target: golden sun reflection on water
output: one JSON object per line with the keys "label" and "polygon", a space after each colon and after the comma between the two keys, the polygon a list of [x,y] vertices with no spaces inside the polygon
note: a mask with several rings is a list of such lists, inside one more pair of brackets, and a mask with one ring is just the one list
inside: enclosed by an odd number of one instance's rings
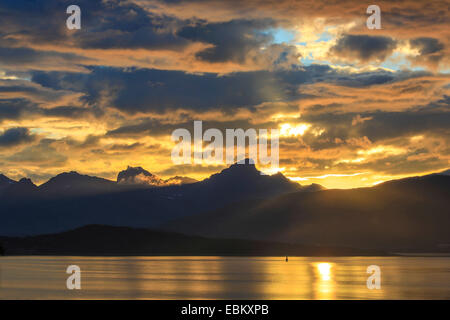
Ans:
{"label": "golden sun reflection on water", "polygon": [[328,281],[330,280],[331,270],[331,266],[333,266],[329,263],[318,263],[317,266],[317,268],[322,280],[324,281]]}
{"label": "golden sun reflection on water", "polygon": [[316,276],[315,278],[314,285],[315,299],[326,300],[335,299],[335,284],[333,272],[334,268],[332,263],[324,262],[314,263],[313,265]]}
{"label": "golden sun reflection on water", "polygon": [[[0,257],[0,299],[289,299],[450,299],[450,257],[436,257],[432,258],[416,257],[289,257],[289,261],[285,262],[285,257],[50,257],[28,256],[24,257]],[[79,265],[82,273],[81,290],[66,290],[67,275],[65,271],[68,265]],[[380,265],[382,280],[382,290],[368,290],[366,283],[368,275],[366,270],[368,265]]]}

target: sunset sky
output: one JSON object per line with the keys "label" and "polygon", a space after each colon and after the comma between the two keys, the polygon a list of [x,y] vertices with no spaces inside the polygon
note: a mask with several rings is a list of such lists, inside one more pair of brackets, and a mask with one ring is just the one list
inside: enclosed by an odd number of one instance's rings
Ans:
{"label": "sunset sky", "polygon": [[[279,170],[288,177],[302,184],[318,183],[329,188],[348,188],[373,185],[387,180],[448,170],[450,157],[450,10],[448,1],[401,1],[261,0],[193,1],[171,0],[101,1],[93,0],[47,1],[3,0],[0,4],[0,172],[14,179],[29,177],[38,185],[60,172],[75,170],[81,173],[115,180],[118,172],[129,166],[140,166],[164,178],[180,175],[201,179],[226,167],[225,163],[188,165],[174,165],[171,160],[172,131],[178,128],[192,129],[194,120],[203,120],[203,128],[281,129]],[[366,9],[372,3],[381,7],[381,30],[368,30]],[[81,9],[81,30],[68,30],[66,7],[76,3]]]}

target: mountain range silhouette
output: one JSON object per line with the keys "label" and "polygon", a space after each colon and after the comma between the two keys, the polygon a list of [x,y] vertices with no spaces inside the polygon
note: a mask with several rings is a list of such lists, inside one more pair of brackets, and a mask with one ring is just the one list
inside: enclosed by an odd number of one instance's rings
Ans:
{"label": "mountain range silhouette", "polygon": [[337,246],[389,251],[434,252],[450,251],[450,233],[448,228],[450,221],[450,178],[448,171],[420,177],[414,177],[386,182],[373,187],[342,190],[327,190],[319,185],[303,186],[291,181],[281,174],[263,175],[249,160],[244,164],[235,164],[199,182],[180,176],[176,184],[171,184],[170,179],[164,180],[139,167],[130,167],[119,173],[117,182],[71,172],[59,174],[40,186],[36,186],[28,178],[15,181],[0,174],[0,236],[26,236],[59,233],[89,225],[97,225],[152,229],[205,237],[270,241],[315,246]]}
{"label": "mountain range silhouette", "polygon": [[[219,173],[199,182],[195,182],[191,179],[184,177],[179,178],[190,183],[172,184],[165,182],[157,187],[153,184],[131,183],[134,177],[142,174],[149,177],[150,173],[146,174],[142,168],[130,168],[118,174],[118,182],[80,174],[76,172],[61,173],[39,186],[30,185],[23,180],[16,182],[3,176],[0,185],[0,220],[0,235],[16,235],[39,234],[50,232],[59,232],[89,224],[104,224],[134,227],[156,227],[175,219],[197,213],[221,208],[226,204],[248,199],[257,199],[262,200],[268,197],[295,191],[311,191],[322,188],[316,185],[303,187],[279,174],[271,176],[261,174],[252,163],[233,165]],[[30,187],[26,193],[18,192],[25,184]],[[157,177],[151,176],[154,181]]]}

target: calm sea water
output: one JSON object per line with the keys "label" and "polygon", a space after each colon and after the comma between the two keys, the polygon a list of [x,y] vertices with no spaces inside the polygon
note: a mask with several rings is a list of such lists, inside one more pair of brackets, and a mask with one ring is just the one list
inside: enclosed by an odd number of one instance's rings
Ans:
{"label": "calm sea water", "polygon": [[[283,257],[53,257],[25,256],[27,257],[0,257],[0,299],[450,299],[450,257],[366,257],[325,258],[291,257],[287,263]],[[78,265],[81,269],[81,290],[67,290],[66,285],[66,268],[70,265]],[[369,265],[378,265],[381,269],[381,290],[369,290],[366,285],[367,275],[366,270]]]}

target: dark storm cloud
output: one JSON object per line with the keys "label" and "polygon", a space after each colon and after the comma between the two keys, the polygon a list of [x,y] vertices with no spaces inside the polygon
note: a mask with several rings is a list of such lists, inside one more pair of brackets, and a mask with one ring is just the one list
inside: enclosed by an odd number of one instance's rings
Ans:
{"label": "dark storm cloud", "polygon": [[[336,84],[342,86],[357,88],[365,87],[373,85],[385,84],[389,83],[393,81],[399,81],[404,76],[400,73],[396,74],[392,72],[380,70],[376,72],[364,72],[357,74],[350,75],[346,74],[339,75],[338,72],[334,77],[327,75],[328,77],[323,79],[323,82],[331,82]],[[417,76],[417,75],[410,74],[410,78]]]}
{"label": "dark storm cloud", "polygon": [[55,0],[41,1],[13,0],[5,0],[0,2],[0,12],[2,12],[2,18],[0,21],[0,33],[2,37],[14,35],[14,39],[23,38],[32,39],[36,41],[51,42],[61,40],[65,35],[66,28],[65,21],[67,17],[66,10],[69,1],[59,1]]}
{"label": "dark storm cloud", "polygon": [[432,54],[440,51],[444,49],[444,45],[437,39],[432,38],[420,37],[421,38],[417,38],[410,40],[410,45],[414,48],[420,49],[419,50],[420,54],[423,55]]}
{"label": "dark storm cloud", "polygon": [[91,60],[81,56],[75,54],[69,53],[63,53],[52,51],[39,51],[29,48],[24,47],[12,48],[4,47],[0,47],[0,65],[7,66],[11,64],[19,65],[23,64],[42,63],[42,62],[46,63],[50,62],[55,59],[60,59],[65,61],[69,63],[79,63],[83,62],[86,63]]}
{"label": "dark storm cloud", "polygon": [[28,128],[20,127],[16,127],[18,128],[12,128],[8,129],[3,132],[0,133],[0,148],[7,147],[15,146],[20,144],[34,141],[35,137],[34,136],[30,134],[30,132]]}
{"label": "dark storm cloud", "polygon": [[75,118],[73,119],[83,118],[89,115],[101,116],[103,113],[103,111],[97,108],[88,108],[72,106],[60,106],[46,109],[41,109],[40,111],[43,115],[52,117],[69,118]]}
{"label": "dark storm cloud", "polygon": [[346,60],[355,58],[362,62],[373,61],[371,60],[382,61],[390,55],[396,47],[397,45],[396,41],[391,38],[383,36],[355,35],[343,35],[330,50],[331,54],[335,55]]}
{"label": "dark storm cloud", "polygon": [[205,21],[198,22],[194,25],[185,27],[178,32],[179,35],[190,40],[203,42],[214,45],[213,46],[197,53],[196,55],[199,59],[211,62],[219,62],[232,61],[240,63],[244,63],[248,57],[250,50],[259,50],[259,48],[273,40],[272,36],[261,31],[275,25],[275,21],[268,19],[263,20],[235,20],[219,23],[208,23]]}
{"label": "dark storm cloud", "polygon": [[[38,1],[13,0],[0,2],[0,9],[2,16],[0,23],[1,29],[0,33],[3,37],[13,34],[17,37],[44,43],[59,43],[72,37],[79,46],[87,48],[158,48],[175,49],[188,44],[187,40],[176,36],[173,29],[181,22],[175,18],[149,13],[139,6],[129,1],[112,0],[108,1],[94,0],[81,0],[74,2],[70,0],[54,0]],[[68,16],[65,9],[72,4],[78,5],[81,9],[82,23],[80,32],[68,32],[66,28],[66,20]]]}
{"label": "dark storm cloud", "polygon": [[25,74],[22,79],[18,79],[0,80],[0,97],[12,99],[18,99],[27,100],[31,103],[42,104],[49,104],[54,105],[60,100],[65,100],[63,99],[72,93],[62,90],[58,91],[43,87],[39,85],[26,80],[31,75]]}
{"label": "dark storm cloud", "polygon": [[419,56],[411,58],[411,60],[418,63],[427,64],[432,66],[436,66],[443,59],[445,55],[444,51],[445,45],[437,39],[433,38],[423,37],[419,37],[409,41],[411,47],[419,50]]}
{"label": "dark storm cloud", "polygon": [[33,72],[32,81],[43,86],[57,90],[66,90],[83,93],[82,101],[91,105],[100,105],[104,107],[112,107],[128,113],[145,112],[154,112],[163,113],[167,111],[178,109],[187,109],[201,111],[216,109],[224,111],[242,107],[252,108],[264,102],[275,101],[290,101],[304,97],[298,90],[300,85],[321,82],[327,82],[350,87],[361,87],[384,83],[416,77],[416,73],[390,72],[384,71],[358,74],[342,73],[323,65],[313,65],[301,69],[270,71],[238,72],[222,75],[214,73],[190,74],[185,72],[149,69],[124,68],[90,67],[91,73],[47,72]]}
{"label": "dark storm cloud", "polygon": [[59,106],[51,108],[43,108],[39,105],[27,99],[21,98],[15,98],[13,99],[0,99],[0,122],[3,120],[18,120],[30,116],[45,116],[63,118],[84,118],[90,115],[98,117],[102,115],[103,111],[95,107],[95,106],[87,108],[75,106]]}
{"label": "dark storm cloud", "polygon": [[[146,11],[137,5],[124,1],[112,1],[108,3],[100,2],[96,3],[94,11],[91,9],[92,1],[86,1],[86,4],[81,4],[87,13],[85,25],[85,34],[77,33],[76,38],[80,45],[85,48],[99,48],[103,49],[116,48],[137,48],[178,50],[187,45],[189,41],[176,35],[175,31],[185,22],[172,17],[161,15],[157,15]],[[97,22],[100,15],[102,18],[101,23]]]}
{"label": "dark storm cloud", "polygon": [[[222,76],[215,74],[188,74],[184,72],[140,69],[93,68],[91,74],[65,73],[35,73],[31,80],[44,86],[56,89],[65,89],[85,93],[83,100],[91,105],[107,100],[111,106],[129,113],[152,111],[161,112],[181,108],[203,110],[218,108],[230,108],[256,105],[265,101],[289,99],[295,96],[289,84],[280,81],[277,74],[264,72],[239,73]],[[307,81],[306,75],[298,74],[302,79],[297,81]]]}
{"label": "dark storm cloud", "polygon": [[32,112],[36,109],[37,105],[31,102],[26,99],[18,98],[13,99],[0,99],[0,121],[7,119],[18,119],[26,112]]}

